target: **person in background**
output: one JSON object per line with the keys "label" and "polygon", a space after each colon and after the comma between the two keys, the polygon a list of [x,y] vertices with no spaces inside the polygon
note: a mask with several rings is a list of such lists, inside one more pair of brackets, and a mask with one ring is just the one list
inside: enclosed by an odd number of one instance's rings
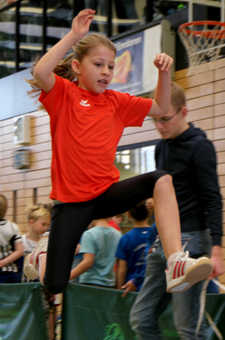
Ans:
{"label": "person in background", "polygon": [[[118,24],[118,33],[121,33],[127,30],[130,30],[133,26],[137,26],[138,24],[138,15],[135,6],[135,1],[133,0],[115,0],[115,6],[117,17],[120,19],[124,19],[124,25],[122,24]],[[131,19],[136,19],[136,24],[135,21],[132,23],[130,23],[130,21]],[[126,23],[126,19],[127,21],[129,23]]]}
{"label": "person in background", "polygon": [[110,226],[115,228],[116,230],[121,231],[120,224],[122,222],[123,218],[123,214],[119,214],[117,215],[112,217],[108,223]]}
{"label": "person in background", "polygon": [[108,224],[109,219],[102,219],[92,222],[93,227],[84,232],[81,239],[80,252],[83,256],[82,261],[71,271],[70,280],[74,279],[74,278],[79,276],[79,283],[108,287],[109,288],[115,288],[116,283],[114,267],[116,259],[115,255],[119,240],[122,234],[118,231],[113,228]]}
{"label": "person in background", "polygon": [[154,202],[153,198],[150,198],[145,201],[149,216],[153,222],[150,227],[147,234],[146,239],[147,244],[145,250],[145,260],[142,271],[138,273],[137,273],[128,281],[120,288],[124,291],[122,297],[126,296],[128,292],[133,291],[140,290],[141,287],[143,283],[145,277],[146,267],[146,258],[148,254],[152,252],[152,246],[157,238],[159,237],[155,222],[154,221]]}
{"label": "person in background", "polygon": [[7,200],[4,195],[0,194],[0,283],[19,283],[21,280],[21,274],[18,259],[22,257],[24,251],[23,248],[20,231],[18,225],[14,223],[9,220],[5,219],[5,217],[7,210]]}
{"label": "person in background", "polygon": [[[117,272],[117,288],[120,289],[128,281],[132,279],[137,275],[140,275],[145,267],[145,257],[147,242],[148,235],[151,233],[155,234],[154,241],[156,236],[157,231],[155,226],[150,228],[149,221],[149,211],[146,205],[146,201],[143,201],[127,212],[128,218],[132,220],[133,226],[131,230],[123,235],[120,240],[117,248],[116,255],[118,265]],[[136,290],[139,291],[141,285],[139,285]]]}
{"label": "person in background", "polygon": [[[26,207],[25,212],[25,213],[27,217],[28,225],[28,232],[22,235],[22,240],[24,251],[24,257],[25,257],[33,251],[41,235],[43,235],[48,229],[50,225],[51,215],[49,209],[46,209],[45,206],[41,205],[33,205],[31,204]],[[27,277],[22,272],[22,282],[27,282]]]}
{"label": "person in background", "polygon": [[[83,257],[82,253],[80,253],[80,243],[78,243],[78,244],[75,251],[72,265],[72,269],[73,269],[81,262]],[[76,277],[75,277],[71,280],[70,281],[74,283],[79,283],[79,276],[78,276]]]}
{"label": "person in background", "polygon": [[[24,250],[24,258],[28,255],[32,253],[36,246],[41,236],[45,234],[50,226],[52,205],[48,204],[30,204],[25,208],[25,213],[27,217],[28,225],[28,229],[27,233],[22,235],[22,239]],[[42,287],[41,293],[44,311],[45,311],[46,326],[48,337],[51,340],[55,339],[55,331],[57,320],[57,311],[55,302],[55,298],[50,294]],[[25,274],[23,269],[21,283],[32,282],[39,282],[39,276],[34,279],[29,279]]]}
{"label": "person in background", "polygon": [[[182,243],[189,256],[198,260],[203,255],[212,258],[213,270],[209,278],[214,278],[224,273],[225,269],[221,245],[222,237],[222,201],[218,182],[216,154],[212,143],[207,139],[206,135],[202,130],[187,122],[187,116],[188,112],[184,90],[177,83],[171,82],[171,103],[168,111],[162,118],[154,119],[155,125],[162,137],[156,146],[155,153],[156,166],[158,170],[166,170],[172,176],[180,213]],[[160,237],[153,244],[151,253],[147,257],[147,268],[144,282],[130,313],[130,323],[137,336],[138,340],[155,340],[162,339],[158,318],[171,300],[171,294],[166,293],[166,284],[165,269],[168,276],[167,263]],[[172,295],[174,323],[181,340],[207,339],[205,322],[201,323],[200,302],[200,296],[205,284],[204,280],[200,280],[188,289]],[[183,266],[174,266],[174,274],[182,275]],[[184,266],[189,262],[188,257],[184,262]],[[182,283],[184,288],[187,283]],[[175,292],[171,288],[171,293]]]}

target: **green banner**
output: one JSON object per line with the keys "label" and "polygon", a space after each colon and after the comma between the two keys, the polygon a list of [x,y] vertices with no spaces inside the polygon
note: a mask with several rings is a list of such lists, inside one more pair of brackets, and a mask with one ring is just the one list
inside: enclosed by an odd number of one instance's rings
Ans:
{"label": "green banner", "polygon": [[[64,293],[62,323],[62,340],[131,340],[135,340],[136,336],[129,326],[129,313],[136,297],[136,293],[130,293],[124,298],[122,298],[122,292],[117,290],[69,283]],[[0,284],[0,340],[47,340],[45,321],[45,317],[43,308],[40,287],[40,283],[27,283],[25,284]],[[224,336],[225,332],[225,294],[208,294],[206,301],[206,310],[209,314],[222,335]],[[179,338],[173,324],[172,315],[172,304],[170,304],[164,313],[160,316],[160,323],[164,340],[177,340]],[[212,328],[208,324],[208,329],[207,340],[218,340],[218,339]]]}
{"label": "green banner", "polygon": [[[91,340],[95,339],[102,340],[133,340],[137,339],[134,333],[130,328],[129,323],[129,313],[136,297],[136,293],[130,293],[123,299],[121,291],[116,290],[69,283],[64,294],[62,325],[62,340],[69,340],[73,339],[80,340]],[[225,335],[225,324],[224,320],[225,312],[225,294],[207,294],[206,309],[222,334]],[[170,304],[164,313],[160,316],[160,323],[164,340],[177,340],[179,337],[174,327],[172,317],[172,304]],[[207,340],[216,340],[218,339],[209,325]]]}
{"label": "green banner", "polygon": [[39,283],[28,283],[24,284],[20,283],[18,284],[0,284],[0,340],[47,340],[44,311],[43,310],[40,290],[41,284]]}

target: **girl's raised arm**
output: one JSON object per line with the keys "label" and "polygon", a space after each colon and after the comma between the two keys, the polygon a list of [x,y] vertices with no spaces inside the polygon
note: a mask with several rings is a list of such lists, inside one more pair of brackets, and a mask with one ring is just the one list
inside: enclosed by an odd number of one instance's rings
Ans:
{"label": "girl's raised arm", "polygon": [[69,33],[67,34],[55,45],[40,59],[34,69],[34,76],[37,81],[42,89],[46,92],[50,91],[54,85],[55,81],[55,77],[53,71],[71,47],[75,44],[82,38],[86,35],[89,30],[90,24],[93,19],[95,11],[91,9],[85,9],[80,12],[73,20],[71,29]]}
{"label": "girl's raised arm", "polygon": [[154,59],[154,64],[158,69],[159,70],[158,77],[157,88],[156,86],[154,101],[153,99],[153,104],[149,113],[148,112],[148,116],[155,117],[159,117],[164,115],[168,113],[171,97],[171,80],[170,69],[173,63],[173,59],[165,53],[160,53],[162,54],[157,54],[155,60]]}

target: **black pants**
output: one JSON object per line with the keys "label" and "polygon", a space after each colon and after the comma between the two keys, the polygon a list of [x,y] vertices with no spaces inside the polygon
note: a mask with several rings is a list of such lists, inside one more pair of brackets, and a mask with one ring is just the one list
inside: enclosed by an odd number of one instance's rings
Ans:
{"label": "black pants", "polygon": [[129,210],[145,199],[152,197],[156,181],[161,177],[166,174],[164,171],[154,171],[115,183],[104,193],[98,197],[90,201],[77,203],[68,203],[56,204],[53,209],[48,248],[47,255],[47,263],[44,281],[44,285],[47,290],[53,294],[57,294],[63,291],[68,283],[75,249],[79,241],[82,234],[93,219],[97,219],[111,217]]}

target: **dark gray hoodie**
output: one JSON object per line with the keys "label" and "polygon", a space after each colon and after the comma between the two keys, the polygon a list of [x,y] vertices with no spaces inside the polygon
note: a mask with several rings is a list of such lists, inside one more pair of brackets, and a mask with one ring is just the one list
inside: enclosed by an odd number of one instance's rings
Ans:
{"label": "dark gray hoodie", "polygon": [[156,147],[155,156],[157,169],[161,170],[165,170],[172,175],[180,212],[181,226],[181,231],[184,232],[202,230],[209,228],[211,230],[213,245],[221,245],[222,233],[222,202],[218,183],[217,170],[217,163],[215,151],[211,142],[206,138],[206,134],[200,129],[195,127],[191,122],[190,127],[175,139],[160,140]]}

